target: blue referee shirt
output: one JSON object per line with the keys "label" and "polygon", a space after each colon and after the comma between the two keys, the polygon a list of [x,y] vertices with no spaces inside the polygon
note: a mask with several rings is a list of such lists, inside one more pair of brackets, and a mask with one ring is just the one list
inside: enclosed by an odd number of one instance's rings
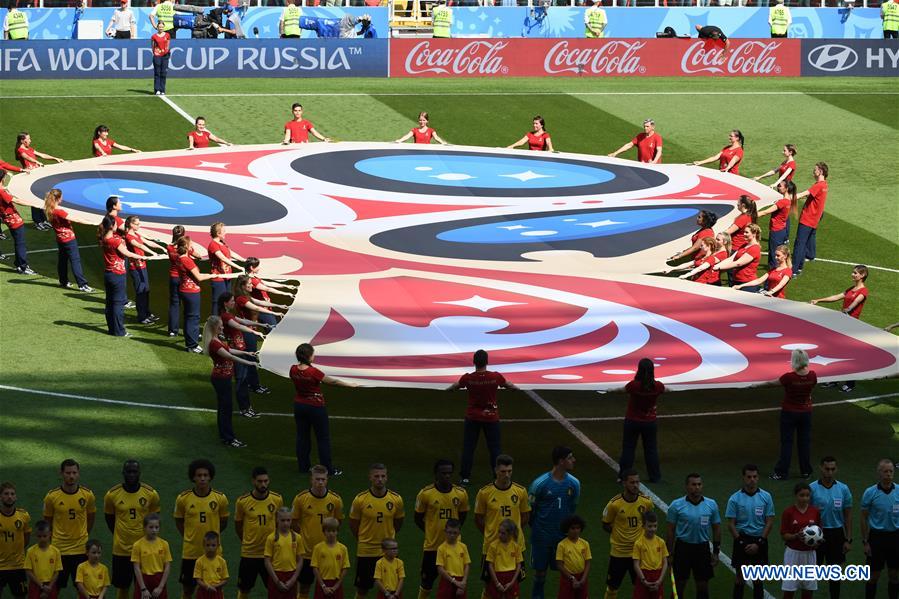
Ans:
{"label": "blue referee shirt", "polygon": [[534,544],[542,544],[556,542],[565,535],[560,530],[561,523],[569,516],[575,513],[580,493],[580,481],[570,474],[566,473],[565,478],[560,481],[554,479],[550,471],[534,479],[529,490],[529,498],[532,509],[532,514],[529,523],[532,529],[531,539]]}
{"label": "blue referee shirt", "polygon": [[810,484],[811,492],[811,503],[820,510],[822,528],[844,528],[843,510],[853,506],[853,498],[849,486],[839,481],[834,481],[830,488],[826,487],[819,480]]}
{"label": "blue referee shirt", "polygon": [[711,527],[715,524],[720,524],[721,520],[717,503],[712,499],[703,497],[698,504],[691,503],[685,496],[675,500],[670,504],[667,516],[668,523],[675,525],[675,538],[684,542],[696,544],[709,542],[712,536]]}
{"label": "blue referee shirt", "polygon": [[877,484],[867,488],[862,496],[861,509],[868,511],[868,523],[871,529],[888,532],[899,530],[899,486],[893,483],[890,489],[884,489]]}
{"label": "blue referee shirt", "polygon": [[774,516],[774,506],[772,496],[766,491],[759,489],[751,495],[741,488],[730,497],[727,503],[725,517],[735,519],[735,527],[739,533],[755,537],[761,536],[766,524],[766,518]]}

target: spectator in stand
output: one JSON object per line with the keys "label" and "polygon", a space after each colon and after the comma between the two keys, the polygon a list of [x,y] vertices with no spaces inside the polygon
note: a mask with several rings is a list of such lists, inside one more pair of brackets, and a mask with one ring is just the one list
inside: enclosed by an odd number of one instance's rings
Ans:
{"label": "spectator in stand", "polygon": [[827,164],[823,162],[817,162],[813,171],[816,182],[807,190],[796,195],[797,200],[808,197],[802,208],[799,219],[799,223],[793,248],[793,256],[795,264],[794,272],[795,276],[800,276],[806,260],[813,261],[816,256],[816,231],[823,216],[827,198],[829,169]]}
{"label": "spectator in stand", "polygon": [[[756,289],[761,294],[782,299],[786,299],[786,287],[792,276],[791,264],[788,246],[782,245],[775,250],[775,256],[776,266],[773,268],[769,268],[768,272],[750,281],[734,285],[734,289],[743,290]],[[764,283],[765,289],[760,291],[759,287]]]}
{"label": "spectator in stand", "polygon": [[[732,558],[732,565],[737,572],[732,597],[736,599],[742,599],[745,584],[741,569],[742,565],[768,565],[768,537],[774,522],[774,505],[772,495],[759,487],[759,468],[754,464],[745,464],[742,469],[742,487],[731,496],[727,502],[725,515],[729,530],[734,539]],[[764,593],[761,581],[753,581],[753,599],[763,599]]]}
{"label": "spectator in stand", "polygon": [[[783,564],[787,566],[815,566],[817,558],[815,547],[808,546],[803,539],[803,530],[807,527],[813,525],[821,526],[820,512],[811,502],[811,491],[808,484],[801,482],[794,486],[794,504],[786,508],[782,515],[780,528],[781,536],[785,544]],[[815,579],[799,581],[801,580],[784,580],[782,586],[784,599],[793,599],[796,591],[801,589],[801,599],[811,599],[817,588],[817,583]]]}
{"label": "spectator in stand", "polygon": [[[815,299],[810,301],[813,305],[823,302],[843,301],[841,312],[859,320],[864,305],[868,298],[868,289],[865,285],[869,270],[863,265],[858,265],[853,268],[851,276],[854,284],[842,293],[822,298]],[[848,381],[841,383],[828,383],[824,385],[828,387],[840,385],[841,391],[847,393],[855,389],[855,381]]]}
{"label": "spectator in stand", "polygon": [[704,238],[714,238],[715,234],[713,228],[717,221],[717,215],[711,211],[702,210],[697,214],[696,223],[699,228],[691,237],[691,246],[688,248],[677,253],[669,258],[667,262],[674,262],[687,257],[691,257],[696,258],[701,250],[701,240]]}
{"label": "spectator in stand", "polygon": [[16,199],[4,187],[2,182],[8,172],[0,167],[0,220],[7,225],[13,238],[15,255],[14,262],[17,273],[25,275],[32,275],[37,274],[29,266],[27,260],[27,251],[25,240],[24,222],[15,207]]}
{"label": "spectator in stand", "polygon": [[[662,154],[663,140],[659,134],[655,132],[655,123],[653,119],[646,119],[643,123],[643,132],[638,134],[630,141],[622,146],[614,152],[607,155],[610,157],[616,157],[621,153],[629,150],[635,146],[637,149],[637,160],[642,163],[646,163],[657,164],[661,163]],[[594,7],[600,5],[598,1]]]}
{"label": "spectator in stand", "polygon": [[[60,164],[64,160],[38,151],[32,145],[31,135],[27,132],[22,132],[17,135],[14,155],[25,171],[30,171],[36,168],[43,167],[44,163],[40,162],[37,158],[42,158],[46,160],[53,160]],[[33,222],[36,229],[43,231],[47,231],[52,228],[42,210],[36,207],[31,207],[31,213]]]}
{"label": "spectator in stand", "polygon": [[119,144],[109,136],[109,128],[104,125],[100,125],[95,128],[92,143],[92,152],[95,157],[99,157],[112,155],[112,150],[115,149],[137,153],[141,151],[139,150]]}
{"label": "spectator in stand", "polygon": [[161,20],[156,25],[156,32],[151,38],[151,45],[153,56],[154,84],[154,91],[155,95],[165,95],[167,74],[170,55],[170,45],[172,37],[166,30],[166,23]]}
{"label": "spectator in stand", "polygon": [[[207,252],[210,262],[210,269],[215,276],[211,279],[212,313],[215,314],[218,304],[218,299],[220,295],[228,291],[228,283],[223,275],[235,272],[239,274],[244,272],[243,268],[232,260],[232,252],[225,239],[225,224],[221,222],[215,222],[210,227],[210,242],[207,247]],[[242,259],[237,254],[233,254],[234,259]]]}
{"label": "spectator in stand", "polygon": [[134,15],[128,4],[129,0],[120,0],[120,5],[118,9],[114,11],[106,30],[106,36],[116,39],[129,39],[136,38],[136,23]]}
{"label": "spectator in stand", "polygon": [[[716,264],[712,268],[719,271],[724,270],[730,270],[729,277],[729,282],[731,286],[741,283],[747,283],[755,279],[761,256],[759,240],[761,231],[757,224],[751,223],[745,229],[746,245],[735,251],[732,256]],[[747,285],[740,288],[745,291],[757,292],[760,287]]]}
{"label": "spectator in stand", "polygon": [[694,268],[688,272],[678,277],[681,279],[691,279],[695,282],[719,286],[721,285],[720,272],[712,268],[716,264],[727,258],[730,254],[731,244],[729,233],[721,232],[716,235],[714,239],[710,238],[703,238],[703,244],[708,252],[712,252],[697,262],[698,258],[694,260]]}
{"label": "spectator in stand", "polygon": [[791,359],[792,371],[781,376],[779,380],[784,389],[784,398],[781,406],[780,419],[780,455],[770,478],[774,480],[784,480],[788,477],[792,454],[794,433],[797,437],[797,450],[802,478],[809,478],[813,472],[811,460],[812,391],[817,383],[817,377],[815,371],[809,369],[809,356],[803,349],[792,350]]}
{"label": "spectator in stand", "polygon": [[879,461],[877,467],[878,483],[869,487],[864,491],[861,501],[861,534],[867,563],[871,568],[871,579],[866,583],[865,598],[876,598],[878,580],[885,565],[888,571],[888,598],[892,599],[899,595],[899,508],[899,486],[894,483],[895,465],[891,459],[885,458]]}
{"label": "spectator in stand", "polygon": [[189,145],[188,150],[207,148],[211,141],[224,146],[230,146],[232,144],[216,136],[206,128],[206,120],[204,116],[200,116],[195,119],[195,130],[187,134]]}
{"label": "spectator in stand", "polygon": [[637,442],[642,436],[645,459],[650,481],[654,483],[661,481],[661,474],[658,449],[656,411],[658,398],[665,390],[665,386],[654,378],[654,362],[645,357],[639,361],[635,378],[625,386],[625,391],[628,395],[627,411],[625,416],[618,482],[624,479],[624,473],[633,467]]}
{"label": "spectator in stand", "polygon": [[[843,564],[852,544],[852,514],[853,498],[849,487],[835,478],[837,471],[837,461],[835,457],[825,455],[820,464],[821,477],[810,484],[811,502],[821,512],[821,525],[824,535],[824,543],[817,548],[817,564],[839,565]],[[840,599],[840,581],[829,581],[830,599]]]}
{"label": "spectator in stand", "polygon": [[797,153],[796,145],[790,144],[786,144],[783,148],[784,159],[778,167],[770,170],[761,175],[753,178],[754,181],[760,181],[761,179],[777,174],[778,178],[770,187],[777,189],[780,183],[786,181],[792,181],[794,175],[796,170],[796,164],[794,158]]}
{"label": "spectator in stand", "polygon": [[777,190],[782,194],[782,198],[772,205],[758,212],[758,217],[772,214],[769,223],[769,231],[768,254],[769,268],[774,268],[776,264],[775,257],[775,250],[780,246],[788,243],[790,227],[790,215],[798,214],[798,203],[795,184],[790,180],[779,182]]}
{"label": "spectator in stand", "polygon": [[745,140],[743,134],[738,130],[732,130],[729,134],[729,144],[724,147],[720,152],[706,159],[692,162],[695,167],[719,160],[719,171],[735,174],[739,174],[739,170],[744,154],[744,146]]}
{"label": "spectator in stand", "polygon": [[223,340],[223,326],[221,318],[213,315],[208,318],[204,328],[202,342],[203,352],[210,356],[213,362],[213,368],[211,376],[211,383],[215,391],[217,400],[217,421],[219,437],[226,446],[238,448],[245,447],[245,443],[236,438],[233,430],[232,421],[233,390],[232,383],[234,363],[253,365],[257,364],[249,358],[255,358],[255,353],[230,348],[227,342]]}
{"label": "spectator in stand", "polygon": [[308,137],[310,133],[316,138],[324,142],[331,142],[331,139],[319,133],[311,122],[303,118],[303,105],[295,102],[292,106],[293,119],[285,124],[282,144],[287,145],[291,143],[308,143]]}
{"label": "spectator in stand", "polygon": [[55,232],[58,249],[58,278],[60,286],[64,288],[72,287],[68,279],[68,267],[70,262],[74,277],[80,291],[90,293],[94,290],[88,285],[83,273],[78,243],[72,226],[68,219],[68,213],[60,207],[63,201],[62,191],[54,187],[44,197],[44,213]]}
{"label": "spectator in stand", "polygon": [[507,146],[507,149],[513,149],[526,143],[528,144],[528,149],[534,151],[548,151],[555,152],[550,135],[545,129],[545,121],[539,114],[533,118],[533,131],[528,133],[512,145]]}
{"label": "spectator in stand", "polygon": [[776,0],[776,4],[769,9],[768,22],[772,38],[786,38],[788,35],[788,29],[792,22],[792,17],[789,8],[784,4],[784,0]]}
{"label": "spectator in stand", "polygon": [[402,137],[396,140],[395,143],[402,143],[413,137],[415,144],[430,144],[432,139],[443,145],[447,145],[447,142],[440,138],[434,129],[429,127],[429,116],[427,112],[420,112],[418,118],[419,127],[412,129]]}

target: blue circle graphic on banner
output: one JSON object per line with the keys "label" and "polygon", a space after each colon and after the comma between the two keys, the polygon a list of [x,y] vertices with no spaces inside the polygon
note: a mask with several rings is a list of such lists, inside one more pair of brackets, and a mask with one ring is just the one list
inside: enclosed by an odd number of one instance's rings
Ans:
{"label": "blue circle graphic on banner", "polygon": [[609,211],[554,215],[537,218],[494,222],[449,230],[438,234],[437,238],[444,241],[463,243],[494,244],[513,244],[549,242],[603,237],[644,230],[693,217],[699,212],[692,208],[659,208],[655,209]]}
{"label": "blue circle graphic on banner", "polygon": [[603,168],[567,162],[488,155],[460,155],[423,152],[415,155],[389,155],[364,159],[355,163],[355,168],[365,174],[385,179],[417,184],[469,188],[518,189],[542,189],[587,186],[605,183],[615,178],[615,174]]}
{"label": "blue circle graphic on banner", "polygon": [[222,211],[223,205],[213,197],[184,188],[151,181],[109,178],[79,178],[59,182],[57,186],[62,190],[66,203],[94,210],[105,211],[105,204],[108,197],[114,195],[120,196],[123,209],[127,214],[148,217],[190,218],[216,214]]}

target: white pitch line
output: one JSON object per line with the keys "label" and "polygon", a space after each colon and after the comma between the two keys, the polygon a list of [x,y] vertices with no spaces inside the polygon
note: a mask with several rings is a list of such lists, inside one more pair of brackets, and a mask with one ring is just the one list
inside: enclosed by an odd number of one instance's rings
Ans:
{"label": "white pitch line", "polygon": [[[28,250],[27,254],[58,252],[58,248],[47,248],[43,249],[33,250]],[[96,248],[100,246],[93,244],[91,245],[79,245],[79,249]]]}
{"label": "white pitch line", "polygon": [[[855,266],[864,263],[862,262],[850,262],[830,259],[816,258],[813,260],[805,260],[808,262],[821,262],[851,266]],[[888,267],[875,266],[864,264],[869,269],[877,270],[894,273],[899,273],[899,269],[888,268]],[[768,255],[768,252],[760,252],[764,255]]]}
{"label": "white pitch line", "polygon": [[158,97],[189,122],[192,124],[196,121],[192,116],[185,111],[167,96],[165,95],[161,95],[159,96],[149,96],[152,97]]}

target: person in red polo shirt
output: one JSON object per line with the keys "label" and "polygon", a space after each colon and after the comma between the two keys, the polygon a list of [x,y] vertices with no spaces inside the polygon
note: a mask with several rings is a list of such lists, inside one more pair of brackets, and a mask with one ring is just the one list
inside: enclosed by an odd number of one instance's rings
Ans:
{"label": "person in red polo shirt", "polygon": [[794,175],[796,170],[795,156],[797,152],[796,146],[792,144],[786,144],[783,148],[783,154],[784,158],[779,166],[766,172],[763,174],[753,178],[753,180],[758,181],[762,179],[776,174],[778,178],[770,187],[776,190],[781,182],[792,181]]}
{"label": "person in red polo shirt", "polygon": [[[270,331],[270,326],[255,321],[240,317],[236,310],[236,300],[233,294],[225,291],[218,299],[217,313],[222,319],[224,327],[224,335],[228,340],[230,347],[244,351],[248,350],[244,335],[249,335],[263,340],[266,335],[252,327],[262,327]],[[235,367],[235,378],[238,407],[241,415],[247,418],[255,419],[261,417],[252,407],[249,396],[249,377],[250,367],[239,363]],[[255,364],[251,366],[255,372]]]}
{"label": "person in red polo shirt", "polygon": [[141,151],[118,143],[109,136],[109,128],[105,125],[100,125],[95,128],[92,143],[92,152],[95,157],[100,157],[112,155],[112,150],[115,149],[136,153]]}
{"label": "person in red polo shirt", "polygon": [[740,130],[732,130],[729,134],[729,143],[718,153],[706,159],[699,161],[695,161],[691,164],[698,166],[719,160],[719,171],[735,174],[739,174],[739,170],[744,154],[744,137]]}
{"label": "person in red polo shirt", "polygon": [[[59,163],[65,162],[64,160],[36,150],[32,145],[32,140],[29,132],[22,132],[17,135],[15,150],[16,158],[26,172],[45,165],[37,159],[53,160]],[[42,231],[48,231],[52,229],[44,213],[40,208],[32,207],[31,212],[32,218],[35,228]]]}
{"label": "person in red polo shirt", "polygon": [[758,291],[762,294],[771,297],[786,299],[786,288],[792,277],[791,263],[789,249],[786,245],[781,245],[774,252],[775,264],[775,268],[769,268],[768,272],[750,281],[732,286],[734,289],[739,290],[748,287],[756,288],[763,284],[765,285],[765,289]]}
{"label": "person in red polo shirt", "polygon": [[[257,257],[249,257],[244,261],[249,275],[252,288],[251,296],[254,301],[270,302],[270,294],[273,294],[291,298],[295,296],[298,287],[280,283],[271,280],[263,282],[259,273],[261,261]],[[262,312],[258,314],[259,321],[273,327],[278,323],[277,319],[274,314]]]}
{"label": "person in red polo shirt", "polygon": [[292,106],[293,119],[285,124],[284,129],[284,137],[281,144],[287,145],[291,143],[308,143],[308,137],[310,133],[319,140],[325,142],[331,142],[331,139],[319,133],[311,122],[303,118],[303,106],[299,103],[294,103]]}
{"label": "person in red polo shirt", "polygon": [[202,116],[198,116],[195,120],[195,130],[188,133],[187,138],[188,138],[189,150],[206,148],[209,147],[210,141],[225,146],[229,146],[233,144],[218,137],[206,128],[206,119]]}
{"label": "person in red polo shirt", "polygon": [[[853,269],[851,276],[853,281],[853,285],[841,293],[822,298],[814,299],[809,302],[814,305],[823,302],[830,302],[842,300],[842,313],[860,320],[861,313],[868,298],[868,289],[865,284],[868,274],[868,268],[863,265],[856,265]],[[847,393],[852,391],[855,387],[855,381],[847,381],[842,383],[829,383],[824,386],[839,386],[842,391]]]}
{"label": "person in red polo shirt", "polygon": [[434,129],[429,127],[429,116],[427,112],[421,112],[418,117],[419,127],[412,129],[402,137],[394,141],[397,143],[402,143],[413,137],[415,144],[430,144],[432,139],[443,145],[447,145],[447,142],[440,138]]}
{"label": "person in red polo shirt", "polygon": [[796,236],[793,247],[794,269],[795,276],[800,276],[806,260],[813,261],[816,256],[816,232],[821,219],[824,213],[828,190],[828,184],[827,179],[829,171],[827,163],[817,162],[814,168],[814,175],[816,182],[807,190],[796,195],[797,200],[807,198],[801,210]]}
{"label": "person in red polo shirt", "polygon": [[[142,324],[152,324],[160,319],[150,311],[150,282],[146,263],[146,259],[129,259],[129,272],[135,294],[135,299],[138,321]],[[140,232],[141,221],[138,216],[133,215],[124,220],[125,239],[129,250],[134,253],[142,256],[147,255],[156,256],[158,250],[160,256],[168,257],[163,247],[151,240],[142,236]]]}
{"label": "person in red polo shirt", "polygon": [[691,246],[671,256],[666,262],[675,262],[689,256],[695,258],[701,250],[700,244],[704,238],[714,238],[715,234],[713,228],[717,222],[717,214],[706,210],[702,210],[697,214],[696,223],[699,228],[691,237]]}
{"label": "person in red polo shirt", "polygon": [[347,387],[357,387],[358,384],[329,376],[313,366],[315,349],[310,343],[301,343],[294,352],[298,363],[290,367],[289,376],[295,387],[294,414],[296,429],[296,453],[298,469],[301,474],[307,474],[311,467],[311,440],[310,431],[314,432],[318,448],[319,462],[327,468],[330,476],[339,476],[343,472],[335,466],[332,461],[328,415],[323,394],[321,390],[321,383]]}
{"label": "person in red polo shirt", "polygon": [[796,186],[792,181],[787,180],[779,183],[776,189],[782,194],[782,198],[772,205],[758,212],[758,218],[770,214],[769,223],[769,239],[768,244],[769,268],[774,268],[776,264],[774,257],[775,249],[787,243],[790,229],[790,215],[798,214],[798,204]]}
{"label": "person in red polo shirt", "polygon": [[154,82],[154,91],[155,95],[165,95],[168,64],[169,65],[171,36],[165,29],[166,24],[160,20],[157,24],[157,32],[151,36],[151,46],[153,54]]}
{"label": "person in red polo shirt", "polygon": [[550,135],[545,129],[545,121],[539,114],[533,118],[533,131],[526,133],[525,136],[507,147],[507,149],[513,149],[526,143],[530,151],[548,151],[555,152]]}
{"label": "person in red polo shirt", "polygon": [[66,211],[59,206],[63,203],[63,196],[61,190],[57,188],[53,188],[46,193],[44,199],[44,211],[55,233],[58,249],[58,257],[57,264],[59,285],[64,288],[71,287],[68,276],[68,270],[70,262],[74,277],[80,291],[90,293],[94,290],[88,285],[83,273],[79,248],[75,233]]}
{"label": "person in red polo shirt", "polygon": [[748,283],[756,278],[756,273],[760,260],[761,255],[759,242],[760,236],[760,227],[754,223],[750,223],[745,230],[746,245],[734,251],[732,256],[716,264],[712,268],[718,271],[729,270],[729,283],[732,287],[739,283],[746,284],[740,289],[744,291],[755,292],[759,291],[759,286],[749,286]]}
{"label": "person in red polo shirt", "polygon": [[27,250],[25,242],[24,223],[15,206],[16,200],[4,187],[2,182],[8,172],[0,167],[0,218],[8,227],[13,238],[15,255],[14,262],[17,273],[25,275],[32,275],[37,274],[29,266],[27,262]]}
{"label": "person in red polo shirt", "polygon": [[457,382],[448,387],[449,392],[465,388],[468,392],[468,404],[464,421],[463,451],[460,476],[463,485],[469,485],[476,447],[483,429],[490,457],[490,467],[491,471],[495,468],[496,458],[502,453],[500,423],[497,400],[497,389],[501,388],[518,390],[514,384],[508,381],[500,373],[487,370],[488,354],[485,350],[477,350],[473,356],[474,372],[464,374]]}
{"label": "person in red polo shirt", "polygon": [[638,134],[630,141],[614,152],[607,155],[610,157],[616,157],[621,153],[627,151],[636,146],[637,148],[637,160],[642,163],[646,163],[657,164],[661,163],[663,142],[662,138],[655,130],[655,124],[653,119],[646,119],[643,123],[644,132]]}
{"label": "person in red polo shirt", "polygon": [[783,480],[788,477],[792,453],[794,432],[797,436],[797,451],[799,459],[801,476],[808,477],[813,471],[811,461],[811,436],[812,392],[818,382],[815,371],[809,369],[809,356],[804,350],[793,350],[791,356],[791,371],[784,374],[778,379],[784,390],[784,398],[782,402],[780,417],[780,455],[770,479]]}
{"label": "person in red polo shirt", "polygon": [[639,361],[635,378],[624,387],[628,397],[622,444],[622,453],[620,458],[619,481],[625,478],[624,473],[633,467],[638,439],[642,437],[644,452],[647,468],[651,482],[658,482],[661,477],[657,438],[657,400],[665,390],[665,385],[654,378],[654,362],[648,358],[644,358]]}
{"label": "person in red polo shirt", "polygon": [[[785,509],[781,518],[780,533],[785,544],[783,564],[787,566],[809,567],[815,566],[817,562],[816,547],[807,545],[802,538],[802,531],[807,527],[813,525],[822,526],[819,508],[811,504],[811,489],[807,483],[801,482],[794,486],[794,504]],[[811,599],[817,589],[817,580],[798,580],[792,579],[783,581],[782,587],[784,599],[793,599],[797,591],[801,591],[801,599]]]}
{"label": "person in red polo shirt", "polygon": [[[15,173],[28,172],[17,166],[8,163],[0,159],[0,169],[10,173]],[[4,235],[0,229],[0,240],[4,240],[7,238],[5,234]],[[0,185],[2,185],[2,179],[0,179]]]}
{"label": "person in red polo shirt", "polygon": [[218,297],[228,291],[228,283],[219,275],[228,274],[234,272],[241,273],[245,270],[231,258],[242,259],[237,254],[232,252],[225,239],[225,224],[221,222],[215,222],[210,227],[210,242],[207,247],[207,252],[210,262],[211,272],[216,276],[211,279],[212,299],[211,313],[215,313],[217,309]]}
{"label": "person in red polo shirt", "polygon": [[734,251],[738,250],[746,245],[745,230],[749,224],[757,223],[758,218],[757,207],[754,201],[749,196],[743,195],[738,198],[737,207],[739,214],[734,221],[725,231],[731,235],[731,244]]}

